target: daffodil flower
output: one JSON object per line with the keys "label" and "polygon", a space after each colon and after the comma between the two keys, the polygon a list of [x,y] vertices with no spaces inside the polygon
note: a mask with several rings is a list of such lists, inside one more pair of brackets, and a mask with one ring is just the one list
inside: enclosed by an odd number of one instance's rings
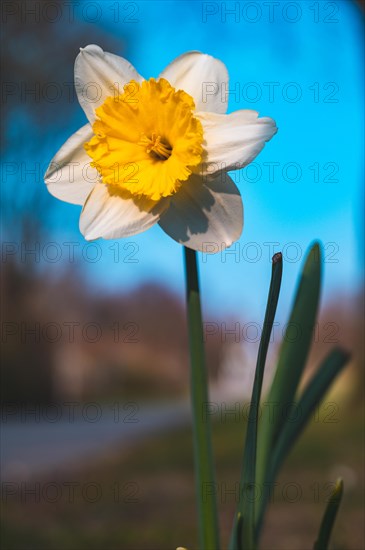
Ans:
{"label": "daffodil flower", "polygon": [[230,245],[240,237],[243,225],[243,206],[239,190],[227,173],[245,166],[253,160],[277,130],[275,122],[269,117],[258,118],[258,112],[251,110],[240,110],[227,115],[227,101],[228,72],[224,64],[211,56],[197,52],[187,52],[176,59],[155,79],[145,80],[129,62],[94,45],[81,49],[75,63],[75,85],[78,98],[89,122],[67,140],[53,159],[45,175],[45,180],[51,194],[62,200],[83,206],[80,218],[80,230],[87,240],[129,237],[146,230],[158,222],[164,231],[179,243],[196,250],[204,250],[206,243],[216,243],[215,251]]}

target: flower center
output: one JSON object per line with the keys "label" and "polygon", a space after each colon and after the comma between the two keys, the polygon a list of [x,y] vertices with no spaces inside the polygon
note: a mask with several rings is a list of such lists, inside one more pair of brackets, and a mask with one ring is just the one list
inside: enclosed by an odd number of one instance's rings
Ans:
{"label": "flower center", "polygon": [[139,197],[144,196],[156,201],[176,193],[192,172],[202,161],[203,130],[200,121],[193,115],[195,107],[192,97],[181,90],[176,91],[166,79],[155,80],[151,79],[140,84],[133,80],[123,87],[125,92],[115,97],[108,97],[101,106],[96,109],[97,119],[93,125],[94,137],[83,146],[93,161],[91,165],[97,168],[104,184],[110,186],[111,192],[126,191],[133,196]]}
{"label": "flower center", "polygon": [[140,140],[139,144],[146,147],[146,152],[156,158],[162,160],[166,160],[171,156],[172,150],[171,146],[169,144],[165,144],[160,136],[157,136],[154,132],[150,138],[149,138],[143,134]]}

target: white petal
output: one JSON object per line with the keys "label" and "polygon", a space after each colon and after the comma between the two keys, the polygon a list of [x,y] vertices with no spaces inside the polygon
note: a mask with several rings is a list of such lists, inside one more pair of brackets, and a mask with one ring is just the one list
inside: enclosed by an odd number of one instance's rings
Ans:
{"label": "white petal", "polygon": [[161,214],[168,206],[166,201],[161,201],[158,203],[145,199],[134,200],[129,198],[125,199],[118,195],[112,195],[104,184],[97,184],[86,201],[80,217],[80,230],[87,240],[93,240],[98,238],[111,239],[126,237],[140,233],[146,230],[153,225],[159,220]]}
{"label": "white petal", "polygon": [[168,80],[173,87],[183,90],[192,96],[195,102],[196,111],[203,111],[221,113],[225,113],[227,108],[228,72],[224,64],[219,60],[211,56],[194,51],[183,54],[170,63],[160,76]]}
{"label": "white petal", "polygon": [[277,131],[275,121],[268,117],[258,118],[258,112],[251,110],[242,110],[226,115],[221,115],[213,113],[196,113],[195,115],[203,125],[205,157],[199,171],[200,175],[211,174],[222,170],[226,171],[239,169],[250,163],[262,150],[266,142],[270,140]]}
{"label": "white petal", "polygon": [[45,182],[50,193],[57,198],[70,203],[83,205],[86,199],[97,182],[99,178],[97,170],[89,165],[91,160],[84,149],[83,144],[92,138],[93,132],[90,124],[87,124],[70,137],[61,148],[51,162],[45,174]]}
{"label": "white petal", "polygon": [[[92,124],[95,119],[95,109],[103,103],[108,96],[116,96],[124,92],[123,86],[133,79],[140,83],[143,79],[129,62],[120,56],[105,52],[98,46],[93,45],[89,45],[84,48],[81,48],[75,62],[75,86],[79,102],[84,110],[86,115]],[[131,88],[131,95],[134,93]]]}
{"label": "white petal", "polygon": [[159,223],[165,232],[179,243],[196,250],[208,252],[217,252],[224,248],[229,246],[240,237],[243,226],[243,209],[242,200],[238,189],[230,177],[226,173],[222,173],[205,184],[202,178],[196,175],[191,176],[188,181],[184,182],[179,192],[172,197],[168,210],[162,215]]}

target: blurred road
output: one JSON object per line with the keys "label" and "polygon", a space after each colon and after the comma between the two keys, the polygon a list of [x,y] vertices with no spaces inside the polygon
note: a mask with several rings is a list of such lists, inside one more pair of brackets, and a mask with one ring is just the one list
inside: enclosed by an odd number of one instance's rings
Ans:
{"label": "blurred road", "polygon": [[125,446],[141,438],[165,431],[188,423],[190,418],[189,404],[184,401],[171,404],[141,406],[135,402],[106,404],[90,403],[67,403],[62,406],[54,405],[45,409],[21,409],[10,408],[3,412],[0,427],[0,457],[1,471],[0,476],[2,481],[12,481],[23,480],[46,470],[71,465],[92,455],[97,456],[109,451],[114,446]]}

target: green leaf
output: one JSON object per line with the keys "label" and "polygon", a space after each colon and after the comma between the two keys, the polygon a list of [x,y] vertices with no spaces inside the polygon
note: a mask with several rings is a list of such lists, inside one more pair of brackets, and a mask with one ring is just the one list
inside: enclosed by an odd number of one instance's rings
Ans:
{"label": "green leaf", "polygon": [[322,521],[320,528],[319,533],[317,540],[314,545],[314,550],[327,550],[329,541],[340,504],[342,499],[343,491],[343,482],[341,478],[338,478],[336,482],[336,486],[329,499]]}
{"label": "green leaf", "polygon": [[[257,428],[259,413],[259,408],[263,378],[268,348],[279,296],[282,276],[282,256],[280,252],[272,257],[272,273],[264,322],[259,348],[249,414],[243,462],[241,474],[240,499],[231,538],[230,549],[239,550],[242,546],[243,550],[253,550],[255,536],[255,511],[254,507],[255,499],[256,458],[257,436]],[[243,532],[239,538],[239,531]],[[239,539],[243,541],[239,546]]]}
{"label": "green leaf", "polygon": [[[291,421],[285,424],[275,445],[273,451],[266,475],[264,488],[271,487],[282,464],[288,455],[297,439],[307,424],[312,415],[335,379],[344,367],[348,361],[350,356],[347,352],[339,348],[334,348],[323,361],[317,371],[313,376],[302,393],[297,405],[297,418],[295,422]],[[257,522],[257,536],[261,527],[269,493],[264,490],[259,515]]]}
{"label": "green leaf", "polygon": [[243,518],[242,514],[238,511],[237,518],[237,526],[234,534],[235,536],[235,541],[236,543],[235,550],[243,550],[242,543],[242,534],[243,522]]}
{"label": "green leaf", "polygon": [[295,422],[291,421],[286,423],[274,448],[274,457],[272,462],[275,464],[274,471],[274,477],[293,446],[296,440],[306,425],[311,416],[321,401],[336,377],[347,363],[350,357],[348,353],[340,348],[334,348],[321,364],[318,370],[313,376],[303,392],[298,402],[298,417]]}
{"label": "green leaf", "polygon": [[[307,257],[301,276],[294,303],[281,348],[275,375],[271,388],[263,409],[260,425],[258,445],[258,457],[256,482],[262,487],[266,477],[266,471],[275,441],[280,437],[280,432],[283,426],[282,417],[284,412],[289,415],[305,365],[309,351],[316,319],[320,293],[321,273],[321,255],[319,243],[315,243],[311,248]],[[275,415],[269,414],[275,409]]]}

